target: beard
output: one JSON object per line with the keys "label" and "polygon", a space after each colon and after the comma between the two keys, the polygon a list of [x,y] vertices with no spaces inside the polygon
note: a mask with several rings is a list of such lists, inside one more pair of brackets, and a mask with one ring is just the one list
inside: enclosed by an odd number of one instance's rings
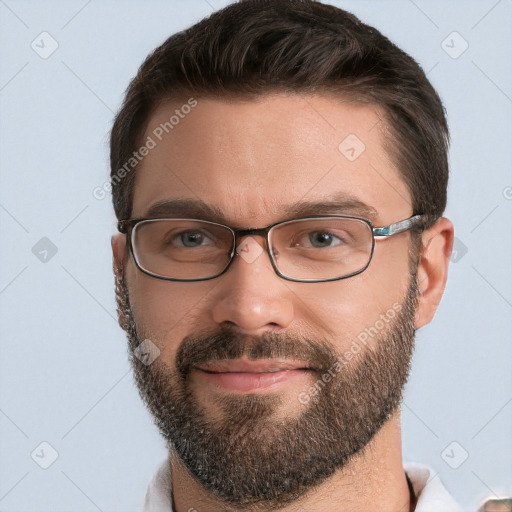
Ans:
{"label": "beard", "polygon": [[[120,325],[128,334],[130,360],[140,396],[153,416],[154,421],[172,453],[202,487],[226,505],[253,510],[273,510],[297,500],[343,468],[358,455],[362,455],[371,440],[399,407],[408,377],[413,353],[415,332],[414,319],[417,302],[417,275],[412,275],[405,299],[397,314],[371,340],[371,345],[363,347],[348,363],[329,341],[299,335],[268,333],[261,336],[248,336],[224,327],[211,332],[199,331],[184,338],[179,345],[174,364],[170,366],[157,357],[149,366],[136,357],[136,349],[145,338],[135,320],[123,271],[116,276],[116,295]],[[307,405],[292,416],[276,417],[284,400],[279,394],[243,395],[225,394],[210,401],[221,413],[214,415],[203,406],[195,395],[190,376],[195,366],[222,360],[237,359],[243,356],[251,360],[280,358],[307,361],[316,390],[307,395]],[[321,376],[336,374],[327,382]]]}

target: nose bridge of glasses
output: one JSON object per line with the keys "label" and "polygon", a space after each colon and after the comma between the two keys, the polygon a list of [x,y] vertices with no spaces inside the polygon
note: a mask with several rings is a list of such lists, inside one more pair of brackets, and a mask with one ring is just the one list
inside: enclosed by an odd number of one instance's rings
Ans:
{"label": "nose bridge of glasses", "polygon": [[235,235],[235,243],[237,247],[242,241],[246,237],[260,237],[264,240],[262,242],[264,250],[268,250],[268,233],[270,228],[250,228],[248,229],[234,229],[233,231]]}

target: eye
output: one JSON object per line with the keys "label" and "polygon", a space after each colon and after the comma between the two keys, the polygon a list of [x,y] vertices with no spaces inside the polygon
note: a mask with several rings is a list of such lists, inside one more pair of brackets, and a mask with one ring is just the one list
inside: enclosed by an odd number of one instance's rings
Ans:
{"label": "eye", "polygon": [[319,248],[317,249],[334,247],[342,244],[346,244],[346,241],[341,234],[336,235],[328,231],[314,231],[306,233],[299,236],[297,242],[292,245],[295,247],[306,247]]}
{"label": "eye", "polygon": [[213,243],[212,239],[203,233],[199,231],[184,231],[178,234],[173,234],[170,238],[170,243],[179,246],[190,248],[212,245]]}
{"label": "eye", "polygon": [[313,247],[320,248],[327,247],[331,247],[339,244],[344,242],[340,238],[330,233],[326,232],[314,232],[309,235],[309,241]]}

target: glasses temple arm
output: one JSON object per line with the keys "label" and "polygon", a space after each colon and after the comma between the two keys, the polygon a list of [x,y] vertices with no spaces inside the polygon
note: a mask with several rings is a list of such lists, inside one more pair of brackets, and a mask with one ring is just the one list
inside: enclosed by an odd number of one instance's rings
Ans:
{"label": "glasses temple arm", "polygon": [[406,231],[427,220],[427,215],[417,215],[407,219],[394,223],[388,226],[382,227],[373,228],[374,236],[390,236]]}

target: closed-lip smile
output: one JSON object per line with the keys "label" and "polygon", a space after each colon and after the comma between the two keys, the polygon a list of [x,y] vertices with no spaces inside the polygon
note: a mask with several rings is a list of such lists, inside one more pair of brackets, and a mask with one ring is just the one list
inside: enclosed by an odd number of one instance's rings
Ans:
{"label": "closed-lip smile", "polygon": [[310,371],[314,370],[307,362],[295,360],[277,359],[265,359],[252,361],[244,359],[216,361],[195,367],[197,374],[202,381],[216,390],[245,393],[250,392],[255,393],[269,391],[275,391],[286,383],[296,379],[303,379]]}
{"label": "closed-lip smile", "polygon": [[285,360],[269,359],[252,361],[241,359],[235,360],[224,360],[200,366],[196,369],[211,373],[262,373],[283,371],[292,370],[310,370],[314,369],[306,362],[302,361]]}

